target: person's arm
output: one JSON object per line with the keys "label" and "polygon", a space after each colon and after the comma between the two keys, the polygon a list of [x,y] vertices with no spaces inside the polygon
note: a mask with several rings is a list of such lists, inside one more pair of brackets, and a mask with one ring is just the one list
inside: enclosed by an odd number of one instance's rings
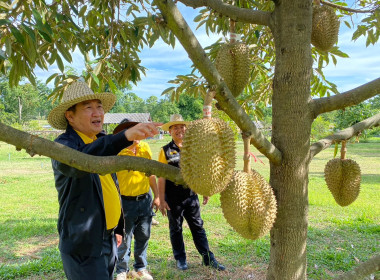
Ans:
{"label": "person's arm", "polygon": [[150,187],[152,190],[153,194],[153,198],[152,207],[155,211],[156,213],[159,208],[160,204],[160,200],[157,183],[155,175],[151,175],[149,178]]}
{"label": "person's arm", "polygon": [[165,187],[166,179],[162,177],[159,177],[158,180],[158,191],[159,195],[160,203],[159,209],[163,216],[166,216],[167,214],[167,210],[170,210],[170,208],[165,199]]}
{"label": "person's arm", "polygon": [[[159,209],[163,216],[166,216],[167,214],[167,210],[170,210],[170,208],[167,203],[165,199],[165,189],[166,179],[162,177],[159,177],[158,180],[158,193],[160,201],[160,204]],[[165,153],[163,149],[161,149],[159,154],[158,161],[165,164],[169,164],[168,163],[166,159]]]}

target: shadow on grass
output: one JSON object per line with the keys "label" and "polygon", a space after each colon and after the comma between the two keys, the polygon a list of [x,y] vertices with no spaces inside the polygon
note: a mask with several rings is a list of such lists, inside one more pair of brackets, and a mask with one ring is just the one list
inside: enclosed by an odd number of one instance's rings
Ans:
{"label": "shadow on grass", "polygon": [[[165,280],[182,279],[192,280],[227,279],[238,280],[249,279],[264,280],[269,258],[270,244],[268,235],[257,240],[248,240],[241,237],[231,228],[220,242],[213,242],[212,249],[217,259],[228,268],[226,272],[220,272],[201,266],[201,258],[194,248],[192,241],[186,238],[185,242],[188,248],[188,257],[189,269],[185,271],[178,271],[175,267],[175,261],[170,251],[166,250],[164,255],[159,253],[168,248],[155,248],[155,256],[148,247],[148,256],[149,268],[155,279]],[[375,220],[359,217],[355,219],[347,219],[331,218],[327,226],[323,227],[319,224],[309,227],[308,236],[308,279],[331,279],[344,271],[348,271],[378,253],[378,241],[380,233],[380,227]],[[14,253],[3,255],[8,251],[14,251],[20,243],[26,248],[30,239],[38,236],[37,240],[42,243],[52,237],[51,231],[55,231],[55,219],[37,220],[10,220],[2,224],[0,228],[0,239],[8,241],[1,244],[0,255],[4,264],[0,264],[0,279],[53,279],[58,280],[65,279],[59,253],[56,244],[39,248],[40,251],[35,253],[39,259],[26,259],[16,257]],[[154,235],[150,241],[156,241]],[[24,231],[21,235],[20,230]]]}

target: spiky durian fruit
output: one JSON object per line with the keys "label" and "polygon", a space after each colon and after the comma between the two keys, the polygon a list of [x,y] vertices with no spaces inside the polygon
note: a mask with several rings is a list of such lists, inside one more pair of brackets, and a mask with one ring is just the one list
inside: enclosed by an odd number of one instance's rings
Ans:
{"label": "spiky durian fruit", "polygon": [[215,65],[218,71],[223,78],[226,83],[232,94],[236,97],[241,93],[249,81],[250,72],[249,49],[244,43],[240,42],[235,42],[222,45],[219,50],[215,61]]}
{"label": "spiky durian fruit", "polygon": [[361,173],[359,165],[353,160],[349,159],[341,159],[337,158],[329,161],[326,165],[324,170],[326,183],[336,202],[341,206],[346,206],[350,204],[356,200],[359,194],[360,190]]}
{"label": "spiky durian fruit", "polygon": [[318,5],[313,7],[312,30],[311,39],[311,43],[317,48],[323,51],[327,51],[333,47],[338,40],[339,27],[340,23],[338,18],[333,8],[325,5]]}
{"label": "spiky durian fruit", "polygon": [[206,196],[210,196],[223,190],[229,182],[233,173],[235,165],[235,146],[234,135],[232,130],[227,123],[222,120],[215,118],[209,119],[202,119],[191,122],[186,131],[183,141],[183,145],[181,149],[181,157],[180,161],[181,171],[184,180],[189,187],[197,193]]}
{"label": "spiky durian fruit", "polygon": [[221,194],[220,199],[224,216],[229,224],[240,234],[245,238],[254,240],[259,238],[269,232],[272,227],[276,217],[277,209],[277,203],[272,189],[270,186],[262,176],[253,169],[251,174],[241,171],[235,171],[232,179],[226,188]]}

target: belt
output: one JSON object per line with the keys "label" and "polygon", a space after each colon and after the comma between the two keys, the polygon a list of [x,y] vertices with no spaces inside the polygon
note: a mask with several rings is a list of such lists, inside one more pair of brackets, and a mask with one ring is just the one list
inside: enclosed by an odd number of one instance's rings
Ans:
{"label": "belt", "polygon": [[116,228],[112,228],[114,229],[108,229],[107,232],[107,236],[114,235],[115,231]]}
{"label": "belt", "polygon": [[145,193],[137,196],[127,196],[121,195],[121,198],[126,200],[130,200],[137,201],[144,199],[148,197],[149,193]]}

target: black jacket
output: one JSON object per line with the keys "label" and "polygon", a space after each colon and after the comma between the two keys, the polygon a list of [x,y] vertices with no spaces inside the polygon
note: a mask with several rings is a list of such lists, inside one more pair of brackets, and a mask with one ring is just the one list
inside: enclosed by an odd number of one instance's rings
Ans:
{"label": "black jacket", "polygon": [[[189,187],[182,185],[178,185],[171,181],[166,178],[165,189],[165,200],[171,203],[177,204],[194,195],[196,195]],[[169,165],[171,165],[180,168],[180,149],[173,140],[166,145],[162,147],[164,151],[166,159]]]}
{"label": "black jacket", "polygon": [[[56,188],[58,192],[59,207],[58,230],[60,238],[59,248],[63,253],[70,254],[79,254],[85,256],[100,256],[102,248],[103,239],[107,233],[103,198],[101,185],[99,175],[82,171],[64,164],[55,160],[52,160]],[[72,127],[68,125],[66,132],[61,135],[54,141],[84,153],[97,156],[107,156],[116,155],[123,149],[133,143],[125,138],[124,131],[114,135],[98,135],[98,139],[92,143],[86,145]],[[118,226],[114,232],[123,235],[124,225],[123,215],[121,215]]]}

